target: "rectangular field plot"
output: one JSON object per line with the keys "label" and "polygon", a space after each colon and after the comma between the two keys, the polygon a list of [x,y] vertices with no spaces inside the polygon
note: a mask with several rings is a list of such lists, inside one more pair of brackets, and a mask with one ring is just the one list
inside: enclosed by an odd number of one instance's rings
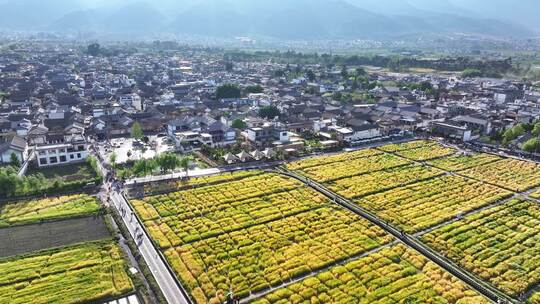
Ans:
{"label": "rectangular field plot", "polygon": [[425,161],[437,158],[451,155],[457,152],[454,148],[448,148],[438,144],[433,145],[423,146],[422,147],[400,151],[395,152],[395,154],[405,158],[417,161]]}
{"label": "rectangular field plot", "polygon": [[540,190],[537,191],[530,194],[530,197],[536,199],[540,199]]}
{"label": "rectangular field plot", "polygon": [[347,199],[355,199],[367,195],[376,193],[393,188],[404,185],[445,174],[443,171],[426,166],[416,165],[407,165],[405,166],[397,167],[351,177],[337,180],[327,183],[328,188],[337,194]]}
{"label": "rectangular field plot", "polygon": [[108,241],[85,244],[40,252],[29,255],[0,260],[0,303],[18,304],[79,303],[97,302],[114,297],[118,297],[133,291],[134,287],[126,271],[126,263],[123,258],[120,248]]}
{"label": "rectangular field plot", "polygon": [[379,150],[387,152],[394,152],[401,151],[418,148],[428,146],[433,146],[438,145],[438,143],[434,141],[424,140],[414,140],[416,141],[412,141],[398,144],[390,144],[378,147]]}
{"label": "rectangular field plot", "polygon": [[387,169],[409,164],[412,162],[394,155],[384,153],[372,156],[355,159],[313,167],[311,167],[301,170],[300,173],[318,182],[322,183],[366,173]]}
{"label": "rectangular field plot", "polygon": [[162,248],[167,248],[207,238],[254,225],[267,222],[321,207],[327,202],[323,196],[302,186],[300,188],[232,202],[227,205],[221,205],[222,209],[209,212],[203,215],[187,218],[181,220],[176,216],[168,216],[145,223],[153,237],[157,240]]}
{"label": "rectangular field plot", "polygon": [[39,199],[35,199],[4,204],[0,204],[0,228],[9,226],[36,223],[45,220],[53,220],[78,216],[89,215],[97,213],[101,208],[98,200],[94,197],[84,194],[72,195]]}
{"label": "rectangular field plot", "polygon": [[300,170],[308,168],[317,167],[328,164],[334,163],[345,162],[360,158],[372,156],[383,153],[382,152],[374,149],[364,149],[356,151],[345,153],[340,153],[335,155],[320,157],[314,157],[291,163],[287,164],[287,168],[290,170]]}
{"label": "rectangular field plot", "polygon": [[356,203],[373,212],[384,220],[396,225],[409,233],[420,231],[455,217],[462,213],[470,211],[511,196],[511,192],[489,185],[459,177],[449,175],[420,182],[365,197]]}
{"label": "rectangular field plot", "polygon": [[325,207],[268,223],[247,228],[167,250],[165,254],[182,281],[197,303],[222,303],[227,292],[232,287],[236,295],[243,298],[252,293],[264,290],[295,278],[299,277],[375,248],[392,240],[384,231],[359,217],[346,211],[334,208]]}
{"label": "rectangular field plot", "polygon": [[302,183],[290,178],[286,178],[276,174],[260,174],[255,176],[251,176],[229,182],[219,183],[211,186],[207,186],[160,195],[147,197],[141,200],[132,200],[133,205],[143,221],[154,220],[167,217],[172,216],[179,220],[201,217],[234,206],[237,202],[259,197],[264,197],[272,194],[286,192],[302,186]]}
{"label": "rectangular field plot", "polygon": [[503,160],[488,164],[476,167],[460,172],[461,174],[503,187],[518,192],[525,191],[540,185],[540,165],[535,163],[513,159],[503,159]]}
{"label": "rectangular field plot", "polygon": [[207,176],[203,177],[193,178],[186,180],[177,180],[163,181],[143,184],[144,193],[155,193],[173,191],[177,191],[183,189],[215,184],[231,181],[242,179],[246,177],[263,174],[261,171],[254,170],[252,171],[240,171],[223,174]]}
{"label": "rectangular field plot", "polygon": [[396,245],[345,264],[333,267],[328,270],[309,277],[298,282],[276,290],[253,301],[254,304],[287,303],[363,303],[367,304],[376,303],[471,303],[480,304],[489,302],[456,278],[447,273],[435,264],[427,260],[418,254],[402,245]]}
{"label": "rectangular field plot", "polygon": [[454,172],[468,169],[502,160],[502,158],[491,154],[477,153],[479,154],[465,155],[459,155],[446,157],[427,162],[429,165],[445,170]]}
{"label": "rectangular field plot", "polygon": [[492,284],[507,294],[515,297],[519,296],[533,286],[537,287],[540,282],[540,211],[538,204],[515,199],[503,205],[488,209],[438,229],[423,236],[423,241],[433,248],[463,267]]}

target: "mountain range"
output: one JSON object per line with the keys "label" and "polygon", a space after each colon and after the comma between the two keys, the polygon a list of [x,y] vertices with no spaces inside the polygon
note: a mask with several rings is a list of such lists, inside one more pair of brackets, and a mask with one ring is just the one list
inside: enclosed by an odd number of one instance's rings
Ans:
{"label": "mountain range", "polygon": [[168,33],[222,37],[250,36],[292,40],[392,38],[409,35],[439,34],[461,34],[497,37],[534,37],[540,30],[540,20],[534,13],[540,10],[540,2],[536,0],[522,0],[518,2],[510,0],[165,0],[0,0],[0,11],[4,13],[0,19],[0,30],[9,31],[95,32],[103,33],[149,35],[157,33]]}

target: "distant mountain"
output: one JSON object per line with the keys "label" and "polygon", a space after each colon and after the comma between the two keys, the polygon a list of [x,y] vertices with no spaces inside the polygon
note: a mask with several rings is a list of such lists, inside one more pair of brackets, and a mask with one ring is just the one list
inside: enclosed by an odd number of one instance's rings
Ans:
{"label": "distant mountain", "polygon": [[[528,37],[536,34],[526,26],[534,27],[534,22],[515,22],[516,18],[509,7],[513,1],[503,0],[295,0],[80,0],[0,0],[0,9],[3,13],[0,23],[0,29],[15,30],[45,30],[62,32],[93,31],[103,33],[128,34],[176,33],[220,37],[250,36],[283,39],[343,39],[392,38],[405,35],[444,34],[462,34],[485,35],[500,37]],[[493,3],[508,8],[508,13],[499,16],[493,11]],[[517,10],[525,11],[521,3],[528,3],[529,7],[537,8],[536,0],[522,0]]]}

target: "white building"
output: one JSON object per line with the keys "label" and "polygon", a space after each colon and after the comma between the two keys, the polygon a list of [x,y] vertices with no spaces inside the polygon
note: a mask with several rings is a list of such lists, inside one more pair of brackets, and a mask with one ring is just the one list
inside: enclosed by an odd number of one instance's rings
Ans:
{"label": "white building", "polygon": [[74,135],[74,136],[70,136],[61,142],[51,143],[42,143],[36,145],[35,149],[39,167],[44,167],[81,162],[86,160],[89,155],[88,149],[89,145],[82,135]]}

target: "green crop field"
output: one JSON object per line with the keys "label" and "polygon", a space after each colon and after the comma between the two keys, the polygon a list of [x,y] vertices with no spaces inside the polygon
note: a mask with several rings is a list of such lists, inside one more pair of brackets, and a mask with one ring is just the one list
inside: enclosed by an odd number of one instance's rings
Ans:
{"label": "green crop field", "polygon": [[34,199],[8,203],[0,205],[0,227],[7,227],[17,225],[29,224],[47,220],[54,220],[78,216],[96,214],[101,208],[97,198],[84,194],[72,195],[39,199]]}
{"label": "green crop field", "polygon": [[134,287],[132,282],[126,271],[127,265],[119,247],[109,241],[86,243],[70,247],[59,248],[6,259],[0,261],[0,304],[45,304],[98,303],[102,300],[106,300],[119,297],[133,291]]}

